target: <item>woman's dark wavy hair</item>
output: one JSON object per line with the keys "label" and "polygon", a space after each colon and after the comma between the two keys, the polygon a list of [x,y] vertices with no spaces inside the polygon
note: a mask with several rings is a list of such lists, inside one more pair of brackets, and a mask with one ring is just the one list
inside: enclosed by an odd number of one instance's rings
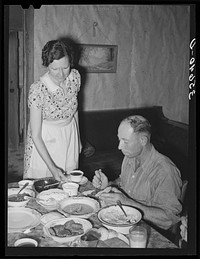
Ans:
{"label": "woman's dark wavy hair", "polygon": [[48,41],[45,45],[42,50],[42,59],[43,63],[42,64],[43,66],[48,67],[50,63],[51,63],[55,60],[58,60],[64,57],[65,56],[67,56],[69,59],[70,66],[73,67],[74,63],[74,54],[72,46],[66,41],[60,40],[51,40],[53,41]]}

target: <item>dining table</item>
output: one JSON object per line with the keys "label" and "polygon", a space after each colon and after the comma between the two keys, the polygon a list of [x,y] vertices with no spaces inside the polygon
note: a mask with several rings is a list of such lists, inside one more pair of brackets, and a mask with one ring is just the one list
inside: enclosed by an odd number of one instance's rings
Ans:
{"label": "dining table", "polygon": [[[31,238],[35,239],[38,243],[38,247],[85,247],[92,248],[90,247],[100,248],[104,247],[105,248],[130,248],[129,243],[121,242],[115,238],[110,239],[102,241],[98,240],[99,241],[81,241],[67,242],[62,244],[53,240],[53,239],[45,234],[44,230],[44,226],[42,222],[33,228],[27,231],[21,231],[17,232],[7,233],[7,247],[14,247],[14,243],[21,238]],[[180,248],[152,227],[145,222],[147,227],[148,235],[147,244],[146,248],[167,249],[175,249]],[[27,208],[34,209],[42,215],[49,213],[50,212],[41,205],[34,199],[30,199],[25,207]],[[88,219],[92,224],[92,228],[97,228],[102,227],[102,224],[98,218],[97,212],[93,213]],[[89,190],[94,190],[94,187],[89,179],[85,184],[79,186],[78,194],[80,197],[82,193]],[[13,188],[18,187],[18,182],[12,182],[8,184],[8,188]],[[60,185],[58,188],[63,189]],[[38,193],[36,191],[36,198]]]}

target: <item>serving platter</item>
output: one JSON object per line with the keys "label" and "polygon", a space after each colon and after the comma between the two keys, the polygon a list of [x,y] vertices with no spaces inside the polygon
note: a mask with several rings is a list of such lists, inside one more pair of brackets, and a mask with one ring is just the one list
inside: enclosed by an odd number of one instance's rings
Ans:
{"label": "serving platter", "polygon": [[8,233],[18,232],[22,232],[27,229],[35,227],[40,224],[40,220],[41,214],[35,210],[30,208],[18,207],[11,207],[9,208],[8,209]]}

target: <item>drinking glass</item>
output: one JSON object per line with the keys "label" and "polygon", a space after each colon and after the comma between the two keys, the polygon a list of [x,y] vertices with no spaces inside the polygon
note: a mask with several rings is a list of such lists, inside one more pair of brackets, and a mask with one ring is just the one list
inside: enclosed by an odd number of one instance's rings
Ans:
{"label": "drinking glass", "polygon": [[130,247],[135,248],[145,248],[147,243],[147,230],[145,226],[141,224],[137,224],[133,226],[129,229],[129,239]]}

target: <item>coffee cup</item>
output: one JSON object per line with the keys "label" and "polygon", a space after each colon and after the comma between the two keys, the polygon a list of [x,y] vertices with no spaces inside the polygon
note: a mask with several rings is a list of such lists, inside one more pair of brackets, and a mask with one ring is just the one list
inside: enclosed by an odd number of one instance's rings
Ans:
{"label": "coffee cup", "polygon": [[83,177],[83,173],[84,175],[83,171],[79,170],[74,170],[69,173],[70,179],[72,182],[76,182],[77,183],[81,182],[81,181]]}
{"label": "coffee cup", "polygon": [[76,196],[78,193],[79,184],[77,183],[72,182],[69,182],[62,184],[62,187],[65,192],[70,196]]}

